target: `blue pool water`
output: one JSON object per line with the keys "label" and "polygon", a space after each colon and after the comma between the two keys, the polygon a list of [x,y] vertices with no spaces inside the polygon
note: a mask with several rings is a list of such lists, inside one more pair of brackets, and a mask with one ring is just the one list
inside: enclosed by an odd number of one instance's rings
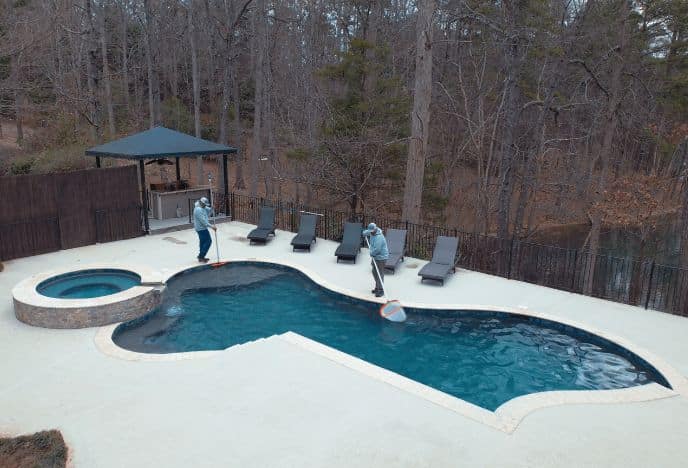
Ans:
{"label": "blue pool water", "polygon": [[67,299],[81,299],[99,297],[117,293],[140,284],[141,279],[139,275],[125,270],[109,269],[92,269],[73,272],[56,276],[40,283],[36,288],[39,293],[49,297]]}
{"label": "blue pool water", "polygon": [[195,269],[172,279],[163,295],[163,304],[147,316],[119,326],[112,337],[119,346],[139,352],[166,353],[223,349],[230,346],[289,331],[294,332],[490,410],[519,395],[551,390],[602,389],[624,388],[654,382],[668,386],[663,377],[639,357],[608,341],[577,329],[553,322],[496,312],[416,310],[407,308],[408,320],[404,323],[392,323],[379,317],[377,305],[345,297],[322,288],[300,273],[284,267],[261,264],[242,263],[227,265],[217,269]]}

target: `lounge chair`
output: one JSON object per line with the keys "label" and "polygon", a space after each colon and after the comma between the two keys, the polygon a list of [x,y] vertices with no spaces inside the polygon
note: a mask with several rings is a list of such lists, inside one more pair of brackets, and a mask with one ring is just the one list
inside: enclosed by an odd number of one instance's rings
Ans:
{"label": "lounge chair", "polygon": [[256,242],[265,244],[267,242],[269,235],[275,235],[275,209],[271,207],[264,207],[261,208],[259,224],[256,229],[252,230],[247,237],[250,241],[250,245]]}
{"label": "lounge chair", "polygon": [[406,242],[407,231],[398,229],[389,229],[386,233],[386,238],[389,252],[389,256],[385,264],[385,269],[394,273],[397,266],[404,259]]}
{"label": "lounge chair", "polygon": [[454,237],[438,236],[436,242],[431,262],[427,264],[419,271],[418,275],[422,277],[421,282],[425,279],[439,281],[443,284],[450,272],[455,272],[456,255],[458,247],[458,238]]}
{"label": "lounge chair", "polygon": [[337,264],[341,260],[351,260],[355,263],[358,254],[360,250],[362,229],[361,223],[353,222],[347,222],[344,227],[343,238],[341,243],[334,253],[337,258]]}
{"label": "lounge chair", "polygon": [[293,251],[297,249],[307,250],[310,252],[312,243],[316,241],[316,237],[315,233],[316,229],[317,216],[310,214],[302,214],[299,225],[299,230],[296,236],[292,239],[291,244],[293,247]]}

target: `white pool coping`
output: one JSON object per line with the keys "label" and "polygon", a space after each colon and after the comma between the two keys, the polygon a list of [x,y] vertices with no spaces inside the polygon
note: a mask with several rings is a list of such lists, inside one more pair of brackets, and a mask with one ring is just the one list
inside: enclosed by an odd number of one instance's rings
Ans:
{"label": "white pool coping", "polygon": [[[348,468],[352,466],[381,467],[477,467],[530,468],[534,467],[683,468],[687,456],[688,398],[684,395],[623,404],[615,390],[608,392],[615,404],[558,404],[529,413],[513,432],[501,431],[367,374],[377,368],[365,362],[361,372],[320,354],[321,344],[311,351],[291,342],[288,335],[274,336],[209,354],[194,353],[188,358],[177,355],[169,362],[126,361],[101,352],[93,342],[98,329],[55,330],[28,326],[15,318],[10,290],[24,278],[63,265],[137,263],[155,266],[162,279],[179,270],[196,265],[198,239],[193,229],[60,251],[6,262],[0,277],[0,372],[0,433],[13,436],[56,427],[62,432],[76,466],[99,468],[133,467],[246,466]],[[625,346],[646,359],[654,354],[688,377],[688,318],[630,306],[458,268],[443,286],[420,282],[417,272],[426,262],[408,257],[395,274],[385,278],[389,293],[404,303],[479,304],[501,310],[527,304],[529,311],[549,314],[561,323],[581,322],[584,330],[604,330],[637,346]],[[254,226],[234,221],[220,226],[216,241],[223,259],[265,259],[273,263],[294,263],[373,301],[372,280],[367,251],[363,248],[356,263],[335,263],[336,242],[318,239],[311,252],[293,252],[289,243],[295,234],[279,230],[267,245],[250,246],[244,239]],[[526,396],[509,401],[510,411],[518,418],[516,403],[528,404]],[[350,355],[334,356],[351,362]],[[661,360],[649,359],[657,368]],[[653,353],[638,353],[642,347]]]}
{"label": "white pool coping", "polygon": [[[113,304],[139,296],[150,291],[163,283],[160,274],[151,268],[139,264],[119,263],[91,263],[77,266],[72,265],[39,273],[28,277],[18,283],[12,290],[12,295],[14,299],[26,304],[37,307],[54,308],[60,309],[87,308]],[[141,285],[132,287],[114,294],[86,299],[74,299],[54,298],[40,294],[37,290],[37,286],[44,281],[59,275],[78,272],[92,269],[115,269],[133,272],[141,277]]]}
{"label": "white pool coping", "polygon": [[[509,434],[514,432],[524,418],[534,411],[547,407],[570,404],[608,404],[652,401],[681,395],[688,396],[688,379],[658,356],[626,339],[586,325],[535,311],[523,306],[513,308],[496,305],[474,304],[434,304],[404,301],[406,307],[440,310],[463,310],[510,313],[547,320],[576,328],[608,340],[628,350],[646,361],[664,377],[673,389],[668,389],[656,383],[611,390],[582,390],[541,392],[520,396],[506,402],[493,412],[441,391],[310,339],[296,333],[290,332],[236,345],[220,351],[203,351],[165,354],[139,353],[119,347],[111,340],[118,323],[99,328],[94,338],[97,349],[109,356],[130,361],[153,362],[171,362],[183,360],[210,358],[255,342],[278,339],[339,364],[493,428]],[[384,303],[383,299],[370,297],[349,289],[343,288],[325,280],[322,276],[302,265],[282,260],[265,260],[254,257],[220,260],[227,263],[253,262],[280,265],[302,272],[317,284],[338,293],[368,302]],[[203,266],[192,265],[158,272],[151,276],[165,283],[177,274]]]}

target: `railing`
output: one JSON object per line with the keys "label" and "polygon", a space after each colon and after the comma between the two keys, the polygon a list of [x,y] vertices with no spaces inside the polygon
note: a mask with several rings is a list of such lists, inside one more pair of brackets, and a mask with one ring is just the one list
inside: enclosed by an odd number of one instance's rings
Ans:
{"label": "railing", "polygon": [[459,237],[458,266],[468,269],[512,279],[684,316],[688,316],[688,269],[659,264],[652,259],[619,258],[605,253],[593,254],[587,250],[563,248],[518,240],[465,232],[442,227],[409,223],[386,217],[311,207],[298,203],[254,197],[231,193],[225,199],[223,193],[214,193],[214,199],[217,205],[227,204],[233,219],[253,224],[258,222],[260,207],[264,205],[273,206],[276,210],[277,229],[297,232],[301,210],[321,214],[315,231],[318,237],[341,242],[344,221],[358,221],[365,225],[371,221],[386,229],[395,228],[407,230],[407,255],[422,259],[430,259],[438,235]]}

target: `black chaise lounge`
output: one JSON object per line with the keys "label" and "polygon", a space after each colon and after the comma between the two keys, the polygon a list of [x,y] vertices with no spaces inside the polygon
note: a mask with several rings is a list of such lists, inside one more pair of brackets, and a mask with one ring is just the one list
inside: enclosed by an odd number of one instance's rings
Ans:
{"label": "black chaise lounge", "polygon": [[310,253],[311,246],[313,242],[316,242],[316,233],[315,235],[316,228],[317,216],[312,214],[302,214],[299,225],[299,230],[296,236],[292,239],[291,244],[293,247],[293,251],[297,249],[308,250]]}
{"label": "black chaise lounge", "polygon": [[358,254],[360,250],[362,229],[361,223],[353,222],[347,222],[344,227],[343,238],[341,243],[334,253],[337,258],[337,264],[341,260],[350,260],[355,263]]}
{"label": "black chaise lounge", "polygon": [[398,229],[389,229],[386,233],[386,238],[388,247],[389,255],[388,259],[385,264],[385,269],[394,273],[397,266],[404,259],[406,242],[407,231]]}
{"label": "black chaise lounge", "polygon": [[418,275],[422,277],[421,282],[424,280],[431,280],[440,281],[443,285],[446,278],[451,272],[455,272],[455,260],[458,247],[458,238],[454,237],[438,236],[434,250],[431,262],[427,264],[419,271]]}
{"label": "black chaise lounge", "polygon": [[271,207],[262,207],[261,210],[259,223],[256,229],[252,230],[247,237],[250,241],[250,245],[256,242],[265,244],[267,241],[270,235],[275,236],[275,209]]}

